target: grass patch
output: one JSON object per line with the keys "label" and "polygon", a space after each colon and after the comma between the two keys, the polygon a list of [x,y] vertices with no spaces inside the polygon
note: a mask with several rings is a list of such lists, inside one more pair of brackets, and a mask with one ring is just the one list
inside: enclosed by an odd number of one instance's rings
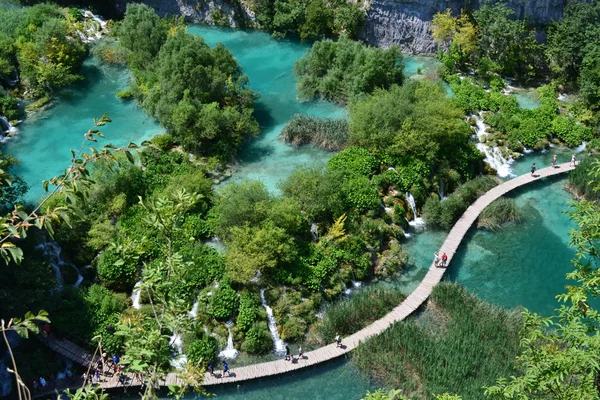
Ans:
{"label": "grass patch", "polygon": [[[453,283],[443,282],[434,288],[427,308],[434,307],[434,312],[446,316],[445,321],[420,323],[414,318],[395,324],[383,333],[360,345],[353,353],[353,361],[365,374],[386,386],[402,389],[405,394],[417,399],[432,399],[434,393],[454,393],[462,396],[463,400],[480,399],[484,398],[482,387],[494,384],[498,377],[514,375],[515,371],[515,358],[519,350],[519,330],[522,325],[521,315],[517,310],[509,311],[484,302],[461,286]],[[443,326],[426,326],[430,324]]]}
{"label": "grass patch", "polygon": [[372,286],[359,290],[351,296],[326,306],[324,317],[320,324],[316,328],[322,344],[333,342],[337,332],[343,337],[350,335],[367,326],[376,320],[382,317],[403,301],[407,296],[395,288],[388,288]]}
{"label": "grass patch", "polygon": [[506,224],[522,222],[523,218],[523,214],[517,205],[515,200],[511,198],[506,198],[502,197],[494,201],[483,210],[478,219],[478,227],[494,231],[499,229]]}
{"label": "grass patch", "polygon": [[312,144],[328,151],[339,151],[346,147],[348,140],[348,121],[344,119],[334,119],[320,118],[299,114],[295,114],[287,123],[281,132],[280,137],[284,142],[297,146]]}

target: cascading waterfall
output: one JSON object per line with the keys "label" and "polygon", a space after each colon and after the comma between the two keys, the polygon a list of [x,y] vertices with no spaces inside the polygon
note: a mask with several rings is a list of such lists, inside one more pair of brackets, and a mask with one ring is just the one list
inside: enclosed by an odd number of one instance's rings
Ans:
{"label": "cascading waterfall", "polygon": [[228,332],[228,335],[227,344],[226,348],[219,353],[219,358],[224,359],[234,359],[238,356],[238,351],[234,348],[232,335],[231,328],[233,325],[233,321],[231,320],[225,324],[227,328]]}
{"label": "cascading waterfall", "polygon": [[425,225],[425,224],[424,220],[420,217],[417,216],[417,212],[416,203],[414,199],[414,198],[410,192],[407,192],[405,195],[413,214],[413,219],[408,224],[414,227],[421,226]]}
{"label": "cascading waterfall", "polygon": [[512,158],[506,159],[502,154],[498,147],[490,147],[480,141],[481,139],[487,136],[486,129],[487,128],[482,117],[482,112],[477,115],[472,115],[476,124],[476,130],[475,128],[476,135],[479,141],[476,146],[480,151],[484,153],[486,162],[497,171],[497,176],[504,178],[514,175],[511,168],[511,164],[515,161]]}
{"label": "cascading waterfall", "polygon": [[174,333],[170,338],[170,343],[175,349],[176,353],[173,359],[171,359],[171,364],[174,368],[179,369],[184,369],[187,362],[187,358],[182,352],[182,339],[180,334]]}
{"label": "cascading waterfall", "polygon": [[73,285],[74,287],[78,287],[83,280],[83,277],[76,266],[63,260],[61,255],[62,249],[55,241],[47,241],[36,246],[36,248],[44,250],[43,251],[44,256],[48,258],[50,266],[54,270],[57,284],[55,290],[63,290],[64,282],[61,270],[61,267],[68,267],[73,269],[77,273],[77,278]]}
{"label": "cascading waterfall", "polygon": [[134,286],[131,297],[132,303],[132,307],[135,309],[140,309],[141,307],[140,298],[141,300],[141,285],[142,281],[140,279]]}
{"label": "cascading waterfall", "polygon": [[6,117],[2,116],[0,116],[0,133],[1,133],[6,136],[0,141],[1,142],[3,142],[9,139],[6,137],[8,136],[16,132],[17,132],[17,128],[16,128],[10,123]]}
{"label": "cascading waterfall", "polygon": [[278,332],[276,323],[271,307],[270,308],[266,302],[264,294],[265,289],[261,287],[260,294],[261,300],[261,304],[265,309],[267,314],[268,324],[269,329],[273,340],[273,346],[276,353],[285,353],[285,343],[281,340]]}
{"label": "cascading waterfall", "polygon": [[199,303],[199,302],[200,301],[196,300],[193,305],[192,309],[190,310],[189,315],[192,318],[196,318],[198,313]]}
{"label": "cascading waterfall", "polygon": [[445,199],[446,197],[444,196],[445,192],[445,184],[443,180],[441,178],[440,180],[439,191],[438,195],[439,194],[441,200]]}

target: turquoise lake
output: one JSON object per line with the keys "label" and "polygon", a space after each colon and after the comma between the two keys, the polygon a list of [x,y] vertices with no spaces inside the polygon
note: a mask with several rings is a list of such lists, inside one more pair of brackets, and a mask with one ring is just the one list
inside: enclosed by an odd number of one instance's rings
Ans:
{"label": "turquoise lake", "polygon": [[[562,188],[565,183],[564,179],[538,183],[513,194],[518,204],[524,208],[526,217],[523,222],[495,232],[472,230],[449,269],[447,278],[459,282],[484,299],[507,308],[522,305],[540,313],[549,314],[556,305],[555,296],[563,291],[573,252],[568,246],[568,231],[573,225],[562,211],[568,209],[570,197]],[[318,116],[337,117],[346,115],[344,109],[325,102],[299,103],[296,99],[295,81],[291,66],[309,49],[307,45],[288,40],[275,40],[265,33],[228,30],[201,26],[191,26],[189,32],[203,36],[210,46],[221,41],[235,54],[250,80],[250,87],[261,94],[256,113],[263,133],[243,149],[233,180],[261,179],[272,192],[277,192],[277,184],[299,166],[325,163],[332,154],[309,147],[295,149],[282,143],[277,137],[286,121],[296,112]],[[113,95],[128,85],[130,75],[122,69],[98,65],[91,60],[84,67],[85,82],[59,94],[54,106],[19,125],[20,133],[3,145],[3,151],[22,159],[23,163],[17,171],[32,186],[27,199],[36,200],[42,195],[41,181],[62,172],[70,160],[70,149],[79,148],[85,131],[92,126],[92,117],[108,112],[113,122],[102,129],[110,143],[124,145],[131,141],[140,142],[162,131],[159,125],[132,102],[122,102]],[[235,386],[214,389],[216,394],[228,399],[360,399],[371,385],[360,378],[348,362],[339,361],[292,375]],[[415,287],[423,276],[431,261],[433,253],[445,239],[445,233],[427,230],[413,235],[404,244],[414,265],[397,282],[408,290]],[[554,149],[545,154],[529,155],[513,164],[515,173],[525,173],[534,160],[541,167],[549,164],[553,153],[558,152],[560,162],[569,160],[571,151]],[[414,75],[419,67],[425,72],[433,61],[425,58],[407,58],[406,73]],[[526,106],[536,106],[532,100]]]}

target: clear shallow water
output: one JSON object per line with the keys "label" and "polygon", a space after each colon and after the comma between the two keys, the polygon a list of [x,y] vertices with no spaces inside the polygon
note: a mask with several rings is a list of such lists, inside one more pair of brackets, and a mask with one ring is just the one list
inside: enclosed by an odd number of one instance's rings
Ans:
{"label": "clear shallow water", "polygon": [[[228,385],[220,387],[209,387],[208,391],[216,395],[217,399],[223,398],[235,400],[342,400],[360,400],[368,390],[374,390],[373,386],[359,375],[355,369],[346,361],[340,359],[323,365],[271,378],[247,382],[237,385]],[[202,399],[206,397],[190,395],[185,399]],[[231,370],[235,373],[235,367]]]}
{"label": "clear shallow water", "polygon": [[344,109],[328,102],[298,102],[296,98],[296,80],[292,71],[294,63],[306,53],[310,46],[290,40],[275,40],[268,33],[257,31],[244,31],[195,25],[189,27],[188,32],[201,36],[212,47],[221,41],[235,56],[250,80],[250,87],[261,95],[256,105],[256,115],[261,127],[262,132],[259,137],[251,142],[242,150],[237,171],[230,180],[236,182],[248,179],[262,180],[270,191],[277,193],[277,184],[288,176],[298,167],[325,163],[333,154],[308,146],[297,148],[287,145],[278,139],[279,134],[290,117],[297,113],[333,118],[347,116]]}
{"label": "clear shallow water", "polygon": [[79,149],[84,138],[84,134],[93,124],[93,117],[98,117],[107,112],[113,122],[99,129],[107,136],[105,140],[100,139],[99,143],[87,142],[84,148],[94,147],[98,148],[107,143],[121,146],[133,142],[139,143],[162,131],[155,120],[147,114],[132,101],[121,101],[114,96],[116,92],[127,87],[131,75],[125,69],[96,64],[92,58],[84,64],[83,71],[85,81],[58,94],[53,106],[28,118],[18,127],[19,132],[2,146],[3,151],[20,159],[22,163],[14,172],[23,177],[30,187],[26,200],[36,201],[43,195],[42,180],[48,179],[61,173],[68,167],[71,157],[70,149]]}

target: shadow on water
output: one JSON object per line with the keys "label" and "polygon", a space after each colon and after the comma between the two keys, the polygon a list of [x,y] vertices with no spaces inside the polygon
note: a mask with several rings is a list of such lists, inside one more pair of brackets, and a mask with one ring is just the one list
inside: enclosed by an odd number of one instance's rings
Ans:
{"label": "shadow on water", "polygon": [[[555,193],[562,188],[562,181],[554,179],[535,183],[520,189],[511,195],[520,207],[524,218],[522,222],[508,225],[495,232],[488,231],[472,227],[469,231],[453,260],[446,276],[449,280],[459,282],[486,301],[509,308],[522,305],[533,311],[548,315],[557,307],[555,296],[563,292],[568,282],[565,275],[572,270],[571,261],[574,255],[573,249],[568,246],[566,233],[570,225],[568,216],[561,213],[566,207],[565,193]],[[553,193],[559,197],[557,204],[549,203],[548,197]]]}

